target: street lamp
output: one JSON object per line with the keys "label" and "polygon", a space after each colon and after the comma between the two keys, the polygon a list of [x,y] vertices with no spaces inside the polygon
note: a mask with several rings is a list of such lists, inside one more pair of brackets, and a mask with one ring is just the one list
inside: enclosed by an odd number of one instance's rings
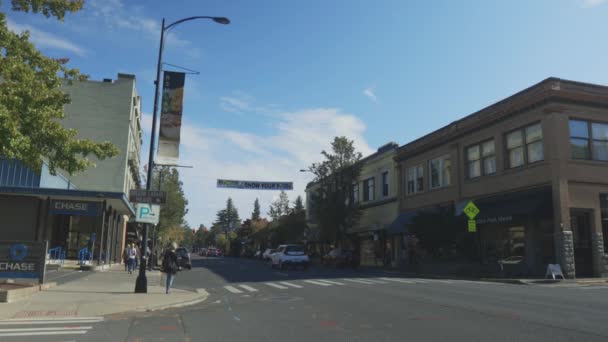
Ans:
{"label": "street lamp", "polygon": [[[146,190],[151,190],[152,184],[152,171],[154,167],[154,149],[156,137],[157,118],[159,94],[159,88],[162,63],[162,56],[164,45],[164,35],[167,30],[177,25],[187,21],[198,19],[210,19],[217,23],[226,25],[230,23],[230,19],[223,17],[199,16],[194,16],[181,19],[165,26],[165,17],[162,20],[159,51],[158,56],[155,86],[152,127],[150,141],[149,155],[146,186]],[[135,293],[147,293],[147,280],[146,276],[147,258],[145,251],[147,250],[148,228],[150,224],[144,224],[143,238],[144,244],[143,248],[144,252],[141,257],[140,267],[138,276],[136,280]]]}

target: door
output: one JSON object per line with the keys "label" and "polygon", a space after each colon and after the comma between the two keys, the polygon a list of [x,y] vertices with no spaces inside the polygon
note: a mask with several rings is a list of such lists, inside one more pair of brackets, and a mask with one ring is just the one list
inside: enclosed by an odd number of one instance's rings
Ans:
{"label": "door", "polygon": [[593,268],[591,240],[591,228],[590,211],[572,210],[571,213],[571,227],[573,235],[573,240],[575,260],[576,277],[589,277],[593,276]]}

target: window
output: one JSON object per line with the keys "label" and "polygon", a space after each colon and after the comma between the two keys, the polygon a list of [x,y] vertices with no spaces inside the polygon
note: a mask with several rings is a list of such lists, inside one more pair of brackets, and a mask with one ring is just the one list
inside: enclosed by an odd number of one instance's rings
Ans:
{"label": "window", "polygon": [[608,252],[608,194],[600,194],[600,208],[602,227],[603,236],[604,250]]}
{"label": "window", "polygon": [[490,175],[496,173],[496,160],[494,139],[467,148],[466,154],[467,160],[467,170],[468,178],[470,179],[478,177],[482,175]]}
{"label": "window", "polygon": [[364,181],[364,187],[363,192],[364,190],[363,196],[364,196],[363,200],[367,202],[368,201],[373,201],[374,199],[375,185],[375,180],[374,178],[370,178]]}
{"label": "window", "polygon": [[383,197],[388,197],[389,195],[389,188],[388,171],[386,171],[382,173],[382,193]]}
{"label": "window", "polygon": [[511,168],[522,166],[528,163],[532,163],[544,160],[543,142],[542,139],[543,138],[541,124],[538,123],[533,125],[508,133],[506,137],[507,151],[509,166]]}
{"label": "window", "polygon": [[417,166],[413,167],[407,169],[407,194],[411,194],[423,191],[424,177],[423,172],[423,168],[422,164]]}
{"label": "window", "polygon": [[355,183],[353,184],[352,197],[352,203],[354,204],[359,202],[359,183]]}
{"label": "window", "polygon": [[594,123],[578,120],[569,120],[570,134],[571,157],[574,159],[591,159],[595,160],[608,161],[608,124],[598,123]]}
{"label": "window", "polygon": [[433,189],[443,187],[450,185],[450,180],[451,164],[450,157],[448,155],[429,161],[430,179],[430,188]]}

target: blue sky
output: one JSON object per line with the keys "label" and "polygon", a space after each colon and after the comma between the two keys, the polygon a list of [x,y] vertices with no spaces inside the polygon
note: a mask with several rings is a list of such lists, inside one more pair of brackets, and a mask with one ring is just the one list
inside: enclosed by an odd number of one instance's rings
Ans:
{"label": "blue sky", "polygon": [[[367,155],[389,140],[404,144],[551,76],[608,85],[608,43],[608,0],[548,0],[470,1],[430,0],[412,1],[394,0],[360,1],[351,0],[265,1],[240,0],[172,1],[148,0],[87,0],[83,11],[67,17],[63,23],[35,15],[8,12],[9,26],[15,30],[29,29],[38,47],[50,56],[71,58],[70,65],[90,75],[92,79],[115,78],[118,72],[136,74],[145,114],[145,126],[149,128],[160,24],[163,15],[170,22],[190,15],[213,15],[230,17],[232,23],[226,26],[207,21],[192,21],[175,27],[168,38],[164,58],[166,62],[200,71],[200,75],[187,77],[184,106],[185,126],[182,133],[181,163],[195,168],[182,171],[185,191],[190,201],[188,221],[192,226],[211,223],[229,195],[233,198],[243,219],[250,215],[254,198],[260,197],[264,213],[277,193],[215,189],[216,178],[295,181],[295,191],[288,193],[291,199],[304,192],[304,186],[311,176],[297,171],[320,159],[320,150],[327,148],[334,135],[345,135],[354,140],[358,149]],[[3,9],[8,10],[8,1],[3,1]]]}

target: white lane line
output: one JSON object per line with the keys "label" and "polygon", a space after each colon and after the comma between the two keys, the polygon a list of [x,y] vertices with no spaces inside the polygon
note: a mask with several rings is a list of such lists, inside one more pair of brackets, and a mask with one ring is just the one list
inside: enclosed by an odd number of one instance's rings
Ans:
{"label": "white lane line", "polygon": [[239,293],[243,293],[244,292],[232,286],[224,286],[225,289],[232,293],[239,294]]}
{"label": "white lane line", "polygon": [[288,287],[286,286],[284,286],[272,283],[264,283],[267,285],[275,288],[282,289],[288,289]]}
{"label": "white lane line", "polygon": [[298,288],[302,288],[302,286],[288,282],[280,282],[280,284],[286,285],[291,287]]}
{"label": "white lane line", "polygon": [[56,331],[34,332],[26,332],[4,333],[0,333],[0,337],[6,337],[27,336],[34,336],[57,335],[70,335],[81,334],[85,334],[88,332],[85,330],[75,330],[71,331]]}
{"label": "white lane line", "polygon": [[2,321],[1,320],[0,325],[23,325],[44,324],[68,324],[72,323],[73,324],[90,323],[94,323],[101,322],[98,320],[81,320],[75,321],[71,320],[63,321],[47,321],[37,320],[35,321],[17,321],[13,322],[7,321]]}
{"label": "white lane line", "polygon": [[332,284],[325,283],[317,281],[311,280],[305,280],[303,281],[311,284],[313,284],[323,286],[332,286]]}
{"label": "white lane line", "polygon": [[246,285],[237,285],[240,287],[250,292],[257,292],[258,290],[250,286]]}
{"label": "white lane line", "polygon": [[1,322],[7,322],[30,321],[67,321],[92,320],[103,321],[104,317],[69,317],[66,316],[62,317],[46,317],[24,318],[16,318],[4,320],[0,321]]}
{"label": "white lane line", "polygon": [[81,330],[89,330],[93,328],[92,326],[71,326],[67,327],[57,327],[35,328],[16,328],[0,329],[0,333],[15,332],[24,332],[47,331],[58,331]]}
{"label": "white lane line", "polygon": [[358,278],[358,280],[360,280],[370,282],[376,284],[385,284],[388,282],[382,281],[380,281],[367,278]]}
{"label": "white lane line", "polygon": [[344,279],[344,280],[357,283],[362,284],[370,285],[374,283],[366,281],[354,279]]}
{"label": "white lane line", "polygon": [[403,283],[407,283],[411,284],[415,283],[414,281],[402,279],[403,278],[380,278],[380,279],[388,281],[398,282]]}
{"label": "white lane line", "polygon": [[319,279],[315,281],[323,282],[335,285],[344,285],[346,284],[335,281],[329,280],[323,280]]}
{"label": "white lane line", "polygon": [[587,286],[577,287],[573,289],[582,290],[589,290],[604,289],[608,289],[608,286],[602,285],[604,286]]}

